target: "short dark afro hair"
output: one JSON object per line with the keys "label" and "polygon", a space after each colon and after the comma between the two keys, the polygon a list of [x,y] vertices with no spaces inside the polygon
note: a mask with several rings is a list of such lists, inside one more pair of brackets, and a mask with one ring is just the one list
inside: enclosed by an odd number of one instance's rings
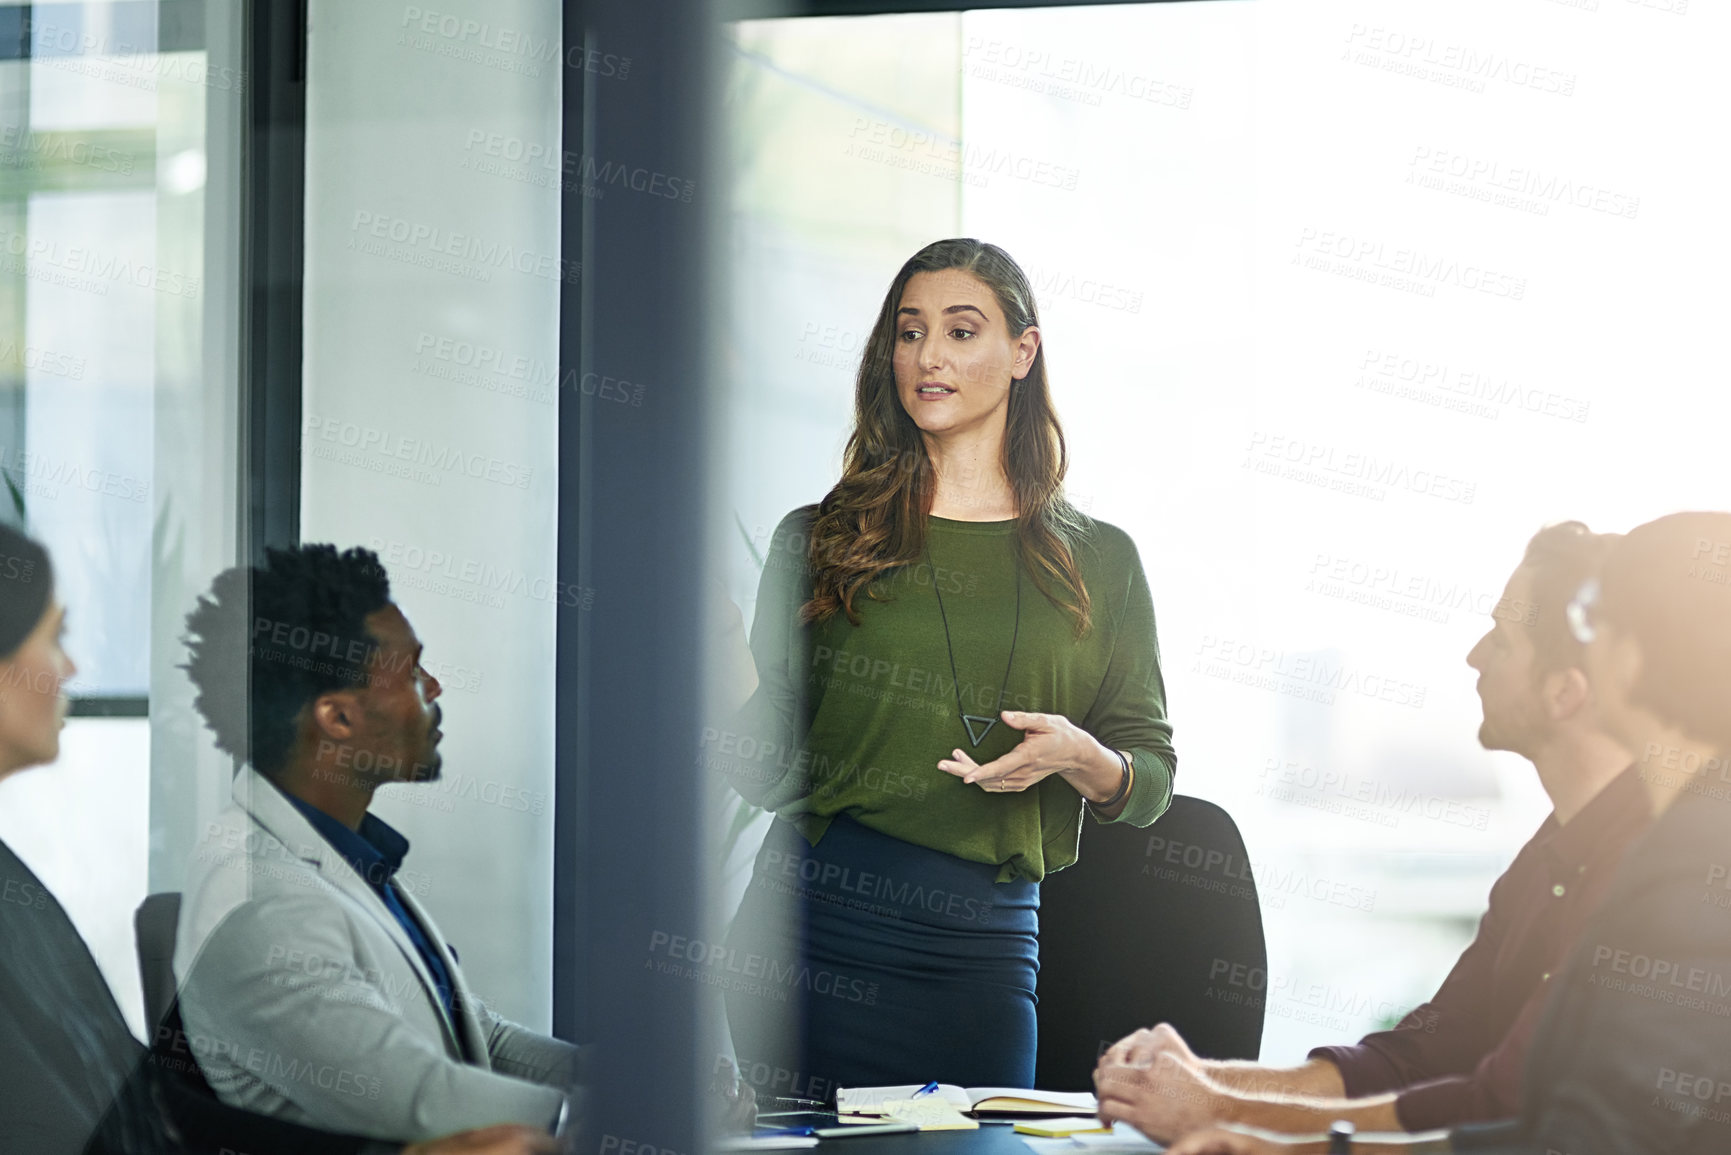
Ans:
{"label": "short dark afro hair", "polygon": [[359,547],[340,552],[332,544],[312,544],[283,549],[267,548],[264,566],[237,566],[220,573],[186,619],[189,660],[184,666],[197,690],[195,705],[215,735],[217,747],[269,776],[281,771],[295,740],[298,714],[321,694],[362,684],[379,646],[363,619],[390,604],[390,582],[375,552]]}

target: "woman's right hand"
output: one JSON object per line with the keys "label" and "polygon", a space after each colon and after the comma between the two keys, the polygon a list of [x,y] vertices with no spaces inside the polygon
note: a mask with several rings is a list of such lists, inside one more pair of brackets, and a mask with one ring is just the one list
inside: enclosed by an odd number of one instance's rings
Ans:
{"label": "woman's right hand", "polygon": [[404,1148],[402,1155],[553,1155],[557,1150],[556,1141],[543,1130],[517,1125],[498,1125],[485,1128],[462,1132],[429,1142],[412,1144]]}

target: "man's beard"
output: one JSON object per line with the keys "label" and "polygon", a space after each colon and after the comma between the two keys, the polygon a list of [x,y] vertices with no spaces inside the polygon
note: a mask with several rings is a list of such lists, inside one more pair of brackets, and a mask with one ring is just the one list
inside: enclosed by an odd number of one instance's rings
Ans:
{"label": "man's beard", "polygon": [[1487,712],[1481,724],[1478,735],[1481,746],[1487,750],[1500,750],[1515,753],[1530,758],[1532,751],[1538,748],[1544,737],[1544,727],[1538,720],[1516,711],[1504,718],[1494,718]]}
{"label": "man's beard", "polygon": [[411,773],[404,781],[411,783],[431,782],[440,780],[442,776],[442,756],[436,745],[430,745],[425,751],[423,756],[414,760],[411,766]]}

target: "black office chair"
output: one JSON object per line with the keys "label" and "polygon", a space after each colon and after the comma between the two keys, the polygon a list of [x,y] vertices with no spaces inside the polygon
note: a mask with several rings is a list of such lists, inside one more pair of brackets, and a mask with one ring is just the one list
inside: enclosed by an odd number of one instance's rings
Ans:
{"label": "black office chair", "polygon": [[162,892],[147,896],[135,913],[135,931],[147,1026],[153,1033],[161,1026],[176,995],[176,984],[172,966],[181,900],[180,892]]}
{"label": "black office chair", "polygon": [[167,1077],[161,1082],[177,1103],[213,1101],[217,1098],[198,1065],[180,1017],[177,986],[172,966],[181,900],[180,892],[165,892],[148,895],[135,913],[135,930],[147,1024],[151,1033],[150,1058],[158,1072]]}
{"label": "black office chair", "polygon": [[1200,1057],[1254,1059],[1259,1056],[1266,997],[1266,944],[1249,859],[1235,822],[1220,806],[1179,795],[1158,822],[1145,829],[1084,819],[1078,863],[1047,877],[1041,886],[1037,1085],[1046,1090],[1091,1090],[1096,1060],[1107,1046],[1138,1028],[1166,1022],[1177,1028]]}

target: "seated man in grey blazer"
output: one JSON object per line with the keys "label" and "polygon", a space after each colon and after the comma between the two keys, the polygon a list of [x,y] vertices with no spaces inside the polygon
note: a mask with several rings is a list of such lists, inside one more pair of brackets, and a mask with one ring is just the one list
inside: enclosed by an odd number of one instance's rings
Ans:
{"label": "seated man in grey blazer", "polygon": [[187,618],[188,671],[198,691],[196,704],[222,749],[247,763],[233,782],[233,804],[205,825],[184,896],[174,961],[186,1033],[207,1079],[222,1101],[258,1112],[387,1140],[414,1141],[490,1124],[515,1123],[561,1131],[574,1105],[578,1049],[493,1015],[471,992],[439,928],[399,875],[408,841],[367,810],[378,785],[436,780],[440,772],[440,684],[420,663],[421,643],[397,605],[375,553],[311,545],[267,552],[266,565],[225,570]]}

